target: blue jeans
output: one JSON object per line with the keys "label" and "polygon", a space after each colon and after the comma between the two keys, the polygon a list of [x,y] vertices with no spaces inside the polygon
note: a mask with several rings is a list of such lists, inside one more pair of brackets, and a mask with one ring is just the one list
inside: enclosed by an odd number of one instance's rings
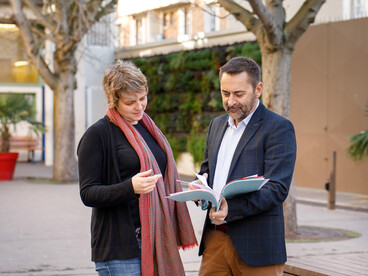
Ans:
{"label": "blue jeans", "polygon": [[[124,260],[117,260],[101,261],[95,262],[96,270],[97,271],[99,276],[141,276],[141,257],[137,257],[137,258],[128,259]],[[139,247],[140,249],[141,247],[141,239],[137,239]]]}

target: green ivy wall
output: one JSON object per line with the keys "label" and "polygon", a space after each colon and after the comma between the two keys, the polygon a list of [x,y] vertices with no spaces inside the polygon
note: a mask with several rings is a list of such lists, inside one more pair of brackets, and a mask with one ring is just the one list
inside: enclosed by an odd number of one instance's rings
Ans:
{"label": "green ivy wall", "polygon": [[163,56],[133,59],[135,63],[147,77],[149,89],[147,112],[166,136],[171,144],[175,158],[180,152],[189,151],[192,155],[195,163],[202,162],[205,140],[208,125],[212,118],[224,113],[222,105],[218,75],[219,68],[234,56],[245,56],[253,58],[257,63],[261,65],[261,53],[257,43],[248,42],[242,44],[185,52],[173,53]]}

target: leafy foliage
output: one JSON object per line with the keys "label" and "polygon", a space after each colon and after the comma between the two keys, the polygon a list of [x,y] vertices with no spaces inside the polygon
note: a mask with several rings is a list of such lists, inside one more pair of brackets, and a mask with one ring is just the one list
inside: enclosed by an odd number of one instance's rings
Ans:
{"label": "leafy foliage", "polygon": [[[234,46],[218,47],[208,49],[185,52],[173,53],[163,56],[158,56],[147,58],[138,58],[133,61],[142,71],[147,77],[149,88],[147,112],[153,119],[157,125],[167,136],[176,156],[179,152],[188,150],[194,154],[200,153],[203,159],[203,152],[205,139],[191,139],[192,135],[197,138],[206,133],[210,119],[224,112],[222,104],[218,74],[219,68],[231,58],[235,56],[245,56],[253,58],[257,63],[261,64],[261,56],[259,46],[255,43],[248,42]],[[186,147],[178,146],[180,140],[189,142]],[[202,161],[196,157],[195,157],[196,162]],[[198,145],[198,143],[203,143],[203,145]]]}
{"label": "leafy foliage", "polygon": [[0,124],[1,146],[0,152],[8,152],[9,150],[10,128],[11,124],[15,127],[18,122],[22,121],[26,121],[31,124],[30,131],[37,133],[46,131],[42,123],[35,120],[35,110],[32,102],[24,94],[12,93],[0,93]]}
{"label": "leafy foliage", "polygon": [[[365,130],[358,134],[353,135],[349,137],[351,142],[351,143],[347,150],[348,152],[349,157],[351,157],[354,161],[358,161],[362,160],[365,156],[368,156],[368,130]],[[366,111],[366,115],[368,116],[368,102],[365,107]]]}
{"label": "leafy foliage", "polygon": [[195,165],[199,165],[203,160],[204,156],[205,145],[206,139],[206,134],[204,133],[202,133],[198,135],[193,135],[189,136],[187,146],[187,148],[190,154],[192,155],[193,159]]}

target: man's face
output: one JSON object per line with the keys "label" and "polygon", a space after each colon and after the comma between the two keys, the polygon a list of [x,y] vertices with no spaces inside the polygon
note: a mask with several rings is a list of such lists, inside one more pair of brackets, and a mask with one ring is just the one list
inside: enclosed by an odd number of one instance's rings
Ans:
{"label": "man's face", "polygon": [[223,104],[225,110],[234,121],[236,125],[250,114],[256,108],[257,104],[257,100],[260,96],[262,92],[263,85],[261,82],[257,84],[256,89],[253,89],[251,82],[247,73],[243,72],[235,75],[231,75],[227,73],[223,73],[220,83],[221,87],[221,92]]}

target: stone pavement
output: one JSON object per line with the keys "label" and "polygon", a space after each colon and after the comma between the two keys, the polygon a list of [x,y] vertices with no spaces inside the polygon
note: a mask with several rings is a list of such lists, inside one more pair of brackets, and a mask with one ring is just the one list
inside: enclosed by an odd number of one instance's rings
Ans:
{"label": "stone pavement", "polygon": [[[93,264],[90,260],[90,236],[89,229],[91,209],[84,206],[79,197],[78,184],[53,184],[45,183],[38,178],[50,178],[52,174],[52,169],[39,163],[17,163],[14,181],[0,181],[0,275],[96,275]],[[296,188],[298,225],[336,228],[358,232],[360,236],[352,239],[336,241],[293,243],[287,243],[287,247],[289,259],[321,257],[328,258],[342,258],[358,254],[368,255],[368,196],[348,193],[337,193],[337,210],[327,210],[326,205],[327,193],[323,190]],[[198,247],[181,253],[187,276],[197,275],[200,262],[198,255]],[[193,203],[189,202],[188,206],[197,237],[200,238],[205,213],[199,210]]]}

